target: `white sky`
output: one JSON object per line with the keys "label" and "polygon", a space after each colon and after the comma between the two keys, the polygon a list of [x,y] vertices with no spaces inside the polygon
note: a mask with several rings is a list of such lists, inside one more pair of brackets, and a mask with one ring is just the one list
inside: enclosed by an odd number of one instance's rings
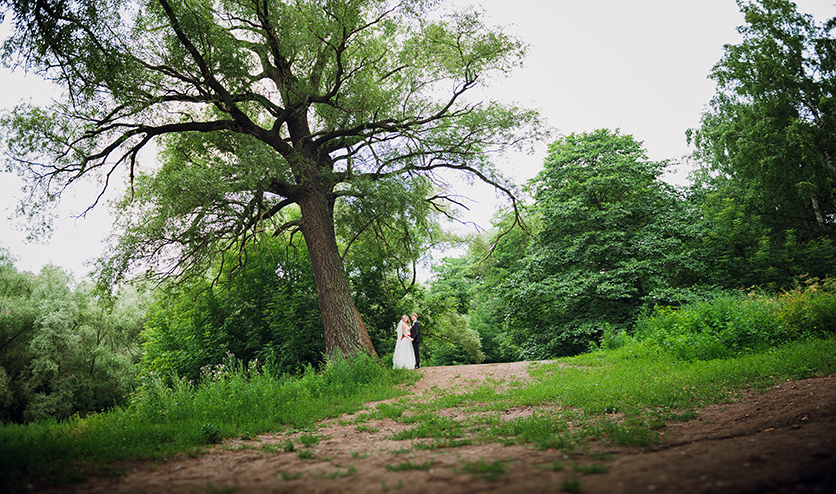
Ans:
{"label": "white sky", "polygon": [[[685,141],[685,130],[698,126],[700,115],[714,93],[714,82],[706,78],[714,64],[722,57],[724,44],[740,42],[735,28],[743,22],[735,0],[458,0],[462,4],[481,4],[494,24],[504,25],[531,45],[524,68],[517,70],[510,79],[494,84],[496,98],[539,109],[551,126],[561,133],[582,132],[602,128],[618,129],[642,142],[652,160],[677,159],[691,152]],[[91,201],[91,188],[65,198],[50,242],[43,244],[25,243],[17,222],[7,220],[22,197],[18,177],[0,172],[0,245],[10,250],[18,269],[36,272],[49,262],[63,266],[80,278],[89,271],[84,262],[98,255],[111,223],[103,204],[83,218],[75,218]],[[51,89],[35,77],[1,71],[0,76],[0,108],[9,108],[22,100],[31,99],[36,103],[48,101]],[[547,142],[541,144],[534,156],[514,156],[501,166],[520,183],[534,176],[541,166]],[[488,228],[494,204],[490,190],[460,191],[480,199],[469,218]],[[836,15],[835,0],[796,0],[799,12],[810,13],[820,22]],[[672,180],[682,183],[688,170],[682,169]],[[6,32],[2,25],[0,37]]]}

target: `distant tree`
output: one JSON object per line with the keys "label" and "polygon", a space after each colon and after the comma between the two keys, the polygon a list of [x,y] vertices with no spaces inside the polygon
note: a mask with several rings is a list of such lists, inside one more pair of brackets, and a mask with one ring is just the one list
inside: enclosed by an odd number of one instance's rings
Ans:
{"label": "distant tree", "polygon": [[812,239],[836,237],[836,65],[836,41],[832,34],[836,24],[836,17],[822,24],[816,23],[809,15],[797,13],[795,4],[787,0],[737,1],[746,23],[737,29],[744,39],[739,45],[725,45],[725,55],[712,69],[711,76],[717,83],[717,92],[703,116],[700,128],[689,131],[689,140],[696,145],[696,156],[714,172],[722,175],[725,196],[734,200],[741,213],[748,217],[757,215],[768,231],[773,244],[785,242],[784,233],[793,229],[797,243],[803,244]]}
{"label": "distant tree", "polygon": [[506,308],[506,330],[512,341],[519,345],[524,358],[541,358],[577,354],[596,344],[605,329],[628,330],[642,306],[659,302],[671,302],[682,296],[679,290],[692,284],[700,266],[688,253],[694,237],[692,212],[672,187],[660,179],[667,162],[650,161],[640,144],[631,136],[605,130],[593,132],[562,137],[551,145],[543,169],[531,183],[535,209],[542,222],[536,242],[525,250],[526,254],[498,288]]}
{"label": "distant tree", "polygon": [[47,266],[38,275],[17,272],[11,262],[0,262],[0,420],[7,422],[25,422],[50,417],[61,419],[73,414],[97,411],[122,403],[134,386],[135,366],[139,359],[139,332],[145,317],[146,294],[126,285],[116,298],[100,297],[89,283],[76,284],[70,275],[55,266]]}
{"label": "distant tree", "polygon": [[[22,206],[37,227],[48,204],[75,181],[98,173],[106,188],[121,167],[132,181],[142,172],[160,187],[129,190],[145,195],[139,204],[122,203],[120,238],[101,269],[104,280],[117,280],[138,265],[146,265],[162,276],[202,275],[210,265],[238,261],[247,244],[261,231],[278,232],[296,229],[303,234],[317,287],[327,355],[375,350],[356,308],[335,230],[336,213],[344,201],[356,210],[380,203],[381,194],[388,195],[388,205],[410,203],[418,215],[405,223],[414,227],[429,210],[450,214],[457,201],[444,189],[426,195],[426,182],[446,170],[489,183],[511,196],[512,188],[489,160],[495,153],[539,139],[542,127],[536,113],[467,95],[486,82],[518,65],[526,49],[520,41],[486,25],[479,14],[469,11],[437,16],[431,0],[241,0],[197,2],[190,0],[41,2],[0,0],[0,10],[12,16],[14,32],[4,45],[4,63],[20,63],[63,87],[63,98],[47,109],[22,105],[2,119],[13,167],[25,175],[35,196]],[[386,240],[423,250],[419,235],[391,228]],[[137,156],[153,142],[162,150],[157,167],[141,167]],[[380,218],[395,217],[399,210],[367,208]],[[296,205],[302,217],[285,220],[283,210]]]}

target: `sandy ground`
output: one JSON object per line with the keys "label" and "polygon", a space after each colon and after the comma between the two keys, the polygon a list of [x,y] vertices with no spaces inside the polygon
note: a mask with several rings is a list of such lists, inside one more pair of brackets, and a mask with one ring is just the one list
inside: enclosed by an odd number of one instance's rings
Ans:
{"label": "sandy ground", "polygon": [[[668,423],[660,443],[649,448],[592,446],[585,453],[609,453],[607,458],[495,444],[470,445],[432,450],[414,449],[411,441],[391,441],[392,434],[406,427],[388,419],[368,421],[360,432],[355,424],[341,425],[339,420],[327,420],[316,434],[327,438],[312,447],[314,459],[300,459],[297,452],[286,452],[277,446],[291,437],[298,446],[298,437],[281,434],[264,435],[250,441],[227,440],[197,458],[180,456],[163,461],[113,465],[113,469],[126,472],[120,476],[91,476],[83,483],[63,487],[61,492],[118,494],[174,492],[191,493],[235,492],[240,493],[526,493],[549,492],[618,493],[836,493],[836,374],[802,381],[788,381],[765,394],[746,392],[739,401],[702,408],[693,421]],[[489,379],[494,383],[506,383],[528,378],[527,363],[514,363],[423,368],[423,377],[413,388],[412,400],[429,397],[439,388],[461,390]],[[506,472],[495,479],[482,478],[466,471],[464,465],[480,461],[504,461]],[[408,462],[418,465],[433,461],[428,470],[395,470],[391,467]],[[575,465],[607,465],[606,473],[580,473]],[[532,413],[530,407],[504,411],[508,419]],[[453,417],[463,412],[453,409],[442,412]],[[564,466],[559,469],[550,468],[556,461]]]}

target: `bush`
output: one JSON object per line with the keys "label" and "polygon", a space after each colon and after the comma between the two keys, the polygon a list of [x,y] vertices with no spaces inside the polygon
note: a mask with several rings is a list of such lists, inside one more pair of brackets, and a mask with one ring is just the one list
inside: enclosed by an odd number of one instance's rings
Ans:
{"label": "bush", "polygon": [[836,282],[829,278],[822,280],[811,278],[798,283],[795,289],[773,296],[753,292],[745,294],[739,292],[721,295],[710,301],[693,303],[680,308],[656,307],[652,314],[641,317],[636,326],[635,340],[653,342],[679,360],[704,360],[728,357],[764,351],[787,341],[804,337],[820,337],[836,331]]}
{"label": "bush", "polygon": [[750,298],[737,294],[728,294],[707,302],[698,302],[676,309],[668,307],[657,307],[651,316],[639,318],[636,328],[636,340],[652,340],[676,358],[682,360],[706,360],[762,351],[790,339],[790,335],[777,320],[770,306],[775,301],[761,297]]}
{"label": "bush", "polygon": [[797,282],[794,289],[780,294],[774,312],[778,320],[787,330],[792,335],[823,336],[836,332],[836,280],[829,278],[822,279],[801,277]]}

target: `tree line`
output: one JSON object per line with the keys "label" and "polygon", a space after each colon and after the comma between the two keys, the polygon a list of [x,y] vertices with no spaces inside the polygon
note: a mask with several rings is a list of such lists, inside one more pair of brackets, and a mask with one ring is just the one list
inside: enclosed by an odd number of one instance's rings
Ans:
{"label": "tree line", "polygon": [[[9,167],[26,177],[33,198],[21,208],[36,234],[43,233],[56,198],[77,179],[97,174],[106,188],[120,169],[128,175],[128,192],[112,206],[118,219],[113,244],[97,262],[95,283],[76,284],[52,266],[37,275],[17,272],[7,255],[2,260],[3,318],[0,325],[0,396],[5,420],[21,421],[93,411],[124,399],[135,381],[162,374],[192,379],[229,356],[295,374],[336,355],[363,352],[386,359],[394,347],[394,323],[402,313],[421,313],[428,365],[540,359],[582,353],[599,345],[605,334],[630,333],[640,318],[658,308],[703,302],[742,288],[777,292],[794,287],[799,276],[827,278],[836,268],[836,182],[833,102],[836,61],[835,18],[820,24],[785,0],[740,1],[742,43],[729,46],[710,74],[718,88],[697,128],[687,131],[698,166],[687,186],[674,187],[663,180],[669,161],[650,161],[640,141],[613,128],[560,136],[552,141],[541,172],[521,188],[505,179],[490,159],[493,153],[547,139],[547,128],[535,112],[496,102],[471,103],[464,97],[491,77],[505,73],[521,61],[526,45],[467,10],[436,17],[429,2],[376,0],[195,2],[163,0],[126,8],[97,0],[52,3],[0,0],[0,10],[11,17],[16,30],[3,44],[4,61],[18,60],[67,89],[62,99],[45,108],[22,105],[0,116]],[[512,199],[510,209],[497,215],[493,230],[457,240],[441,228],[462,204],[440,171],[487,182]],[[467,245],[467,254],[435,263],[431,280],[421,284],[414,273],[433,247],[452,242]],[[149,166],[137,157],[152,141],[159,149],[158,164]]]}

